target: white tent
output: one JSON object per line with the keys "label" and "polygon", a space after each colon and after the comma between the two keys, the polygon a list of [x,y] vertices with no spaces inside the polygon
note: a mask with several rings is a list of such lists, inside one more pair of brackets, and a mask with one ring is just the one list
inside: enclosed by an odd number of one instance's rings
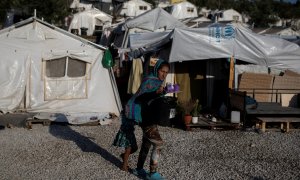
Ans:
{"label": "white tent", "polygon": [[217,13],[219,14],[223,14],[219,16],[218,15],[218,20],[216,21],[218,21],[222,22],[220,21],[235,22],[243,22],[243,19],[241,14],[235,10],[233,9],[227,9],[229,10],[224,10]]}
{"label": "white tent", "polygon": [[[166,31],[170,32],[172,30],[176,27],[185,27],[187,26],[172,16],[162,8],[156,8],[152,10],[138,16],[133,19],[126,21],[121,29],[125,30],[125,34],[122,47],[125,48],[128,46],[128,35],[133,34],[147,32],[162,32]],[[152,40],[147,42],[149,43],[153,42],[153,38]],[[161,39],[160,37],[157,38]]]}
{"label": "white tent", "polygon": [[251,63],[265,66],[277,69],[289,69],[300,73],[300,48],[298,45],[279,38],[263,36],[255,33],[248,29],[237,24],[229,24],[221,27],[218,23],[214,25],[206,28],[199,28],[195,29],[187,28],[175,28],[173,34],[173,42],[169,58],[170,62],[193,60],[219,58],[227,58],[232,56],[237,59]]}
{"label": "white tent", "polygon": [[192,18],[198,17],[197,8],[195,5],[187,1],[179,3],[177,3],[173,5],[172,6],[170,14],[177,19],[181,19]]}
{"label": "white tent", "polygon": [[238,24],[227,24],[223,25],[217,23],[205,28],[176,28],[170,32],[170,35],[164,34],[152,33],[152,35],[142,36],[135,36],[130,39],[131,46],[135,48],[142,47],[151,46],[151,44],[156,44],[163,45],[153,40],[167,42],[167,38],[172,39],[172,45],[169,57],[169,62],[177,62],[195,60],[202,60],[233,57],[240,60],[254,64],[260,65],[281,70],[289,69],[300,73],[300,48],[298,45],[276,37],[265,36],[254,33],[249,29]]}
{"label": "white tent", "polygon": [[148,3],[142,0],[129,0],[131,1],[124,2],[122,9],[119,15],[124,16],[130,17],[134,17],[144,13],[150,10],[151,10],[151,4]]}
{"label": "white tent", "polygon": [[[169,53],[169,62],[195,61],[208,60],[206,64],[206,73],[207,99],[206,104],[208,107],[212,107],[214,87],[215,78],[220,77],[220,73],[218,72],[218,65],[217,63],[222,61],[214,61],[208,59],[227,59],[232,56],[237,59],[254,64],[279,70],[286,70],[288,69],[300,73],[300,48],[298,45],[279,38],[269,37],[256,34],[250,30],[237,24],[230,24],[223,26],[219,24],[212,24],[214,25],[204,28],[176,28],[168,34],[164,33],[152,32],[146,33],[147,35],[140,36],[136,35],[130,35],[130,44],[132,48],[145,47],[159,46],[163,46],[164,43],[172,41],[171,49]],[[237,73],[235,77],[237,79]]]}
{"label": "white tent", "polygon": [[[0,85],[1,89],[0,100],[0,110],[3,112],[13,112],[20,109],[29,112],[41,112],[70,114],[75,114],[82,117],[104,117],[111,113],[119,115],[121,108],[120,101],[112,71],[104,68],[101,63],[104,48],[100,46],[47,23],[35,18],[31,18],[0,31],[0,48],[1,56],[0,60],[1,66]],[[75,118],[77,123],[81,120]]]}
{"label": "white tent", "polygon": [[167,12],[161,8],[156,8],[152,10],[137,17],[126,22],[125,23],[123,27],[126,29],[131,29],[136,28],[143,29],[149,31],[156,31],[160,29],[167,30],[172,30],[176,27],[185,27],[187,26],[173,17]]}
{"label": "white tent", "polygon": [[87,28],[87,35],[90,36],[94,34],[95,29],[102,30],[106,28],[111,26],[112,20],[112,16],[109,15],[95,8],[88,10],[74,14],[74,16],[70,24],[69,28],[69,32],[71,32],[72,29],[76,29],[77,30],[79,35],[81,35],[81,28]]}
{"label": "white tent", "polygon": [[73,1],[70,6],[71,9],[83,9],[88,10],[92,9],[93,4],[92,6],[92,4],[88,4],[80,3],[80,0],[73,0]]}

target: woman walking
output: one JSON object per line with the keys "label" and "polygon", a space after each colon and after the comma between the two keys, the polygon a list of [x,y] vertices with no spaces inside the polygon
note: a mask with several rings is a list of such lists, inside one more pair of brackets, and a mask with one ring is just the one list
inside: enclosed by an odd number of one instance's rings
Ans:
{"label": "woman walking", "polygon": [[163,141],[159,133],[158,128],[158,119],[156,115],[160,109],[157,109],[158,105],[155,103],[159,103],[158,99],[167,93],[162,85],[169,71],[170,67],[168,62],[161,60],[159,60],[156,64],[153,70],[153,74],[151,74],[149,78],[150,78],[157,82],[156,85],[152,87],[153,91],[144,93],[138,96],[135,101],[141,105],[141,109],[142,121],[140,125],[143,131],[143,136],[141,149],[139,155],[137,166],[137,168],[132,172],[137,175],[143,176],[145,171],[144,168],[145,161],[149,152],[151,147],[152,147],[150,159],[150,173],[145,176],[147,180],[148,179],[154,180],[163,179],[161,175],[157,172],[160,154],[161,149],[163,144]]}
{"label": "woman walking", "polygon": [[166,94],[162,85],[169,71],[169,63],[163,60],[158,60],[155,65],[152,73],[144,78],[137,92],[130,98],[125,107],[125,114],[122,118],[122,124],[120,129],[115,139],[113,144],[116,146],[125,148],[125,152],[121,155],[123,160],[122,170],[128,171],[128,161],[129,155],[133,153],[137,150],[136,139],[134,133],[134,126],[137,124],[141,126],[143,130],[143,139],[142,148],[139,157],[137,169],[135,169],[133,173],[140,176],[146,177],[147,172],[143,169],[144,163],[150,148],[152,144],[154,148],[153,147],[151,158],[150,174],[149,177],[155,175],[157,167],[160,148],[162,144],[162,141],[159,134],[154,116],[150,114],[153,110],[152,104],[154,104],[155,100]]}

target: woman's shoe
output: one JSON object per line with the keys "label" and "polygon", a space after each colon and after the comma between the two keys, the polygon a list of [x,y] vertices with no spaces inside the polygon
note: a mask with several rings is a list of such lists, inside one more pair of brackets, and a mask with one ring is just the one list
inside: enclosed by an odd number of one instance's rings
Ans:
{"label": "woman's shoe", "polygon": [[151,173],[146,176],[146,179],[149,180],[164,180],[164,178],[157,172],[153,173]]}
{"label": "woman's shoe", "polygon": [[132,172],[134,175],[145,178],[147,176],[148,172],[144,169],[136,169],[138,168],[134,169],[133,168]]}

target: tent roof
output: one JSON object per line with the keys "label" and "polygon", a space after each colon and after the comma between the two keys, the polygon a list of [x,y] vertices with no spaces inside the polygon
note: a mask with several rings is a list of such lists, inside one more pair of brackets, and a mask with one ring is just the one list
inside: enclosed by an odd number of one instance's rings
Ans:
{"label": "tent roof", "polygon": [[31,18],[26,19],[4,29],[0,30],[0,34],[7,32],[9,32],[13,30],[14,29],[18,28],[22,26],[24,26],[33,22],[36,21],[44,25],[49,27],[54,30],[59,32],[65,35],[73,38],[82,42],[86,44],[89,44],[97,48],[104,50],[106,49],[105,47],[92,42],[81,37],[64,30],[46,22],[39,19],[35,17],[31,17]]}
{"label": "tent roof", "polygon": [[87,10],[80,12],[79,12],[73,15],[83,15],[87,14],[92,15],[96,18],[97,18],[103,21],[110,21],[112,20],[112,16],[103,12],[96,8],[92,8],[92,9]]}
{"label": "tent roof", "polygon": [[152,10],[142,14],[133,19],[129,20],[125,23],[123,27],[126,29],[138,28],[146,30],[153,31],[163,28],[167,30],[171,30],[175,28],[176,27],[187,27],[183,23],[179,21],[167,12],[161,8],[156,8]]}
{"label": "tent roof", "polygon": [[131,35],[131,46],[136,47],[152,47],[157,45],[162,46],[162,44],[154,41],[164,42],[168,42],[168,39],[172,39],[172,45],[169,57],[169,62],[175,62],[195,60],[202,60],[222,58],[228,58],[232,56],[240,60],[251,63],[279,69],[289,69],[300,73],[300,48],[298,45],[279,38],[265,36],[254,33],[249,29],[239,24],[220,24],[216,23],[204,28],[176,28],[168,33],[171,35],[152,32],[151,35],[145,36]]}
{"label": "tent roof", "polygon": [[220,26],[218,23],[214,25],[206,28],[198,28],[194,29],[188,28],[175,28],[173,32],[173,43],[170,54],[170,62],[205,59],[220,58],[227,58],[233,56],[237,59],[243,60],[250,63],[272,67],[279,69],[290,69],[299,72],[300,70],[300,48],[298,45],[279,38],[263,36],[254,33],[250,30],[238,24],[228,24],[224,26]]}
{"label": "tent roof", "polygon": [[177,3],[172,5],[171,12],[169,13],[173,14],[171,15],[177,19],[181,19],[192,18],[198,17],[197,7],[193,4],[187,1],[182,1],[184,2]]}

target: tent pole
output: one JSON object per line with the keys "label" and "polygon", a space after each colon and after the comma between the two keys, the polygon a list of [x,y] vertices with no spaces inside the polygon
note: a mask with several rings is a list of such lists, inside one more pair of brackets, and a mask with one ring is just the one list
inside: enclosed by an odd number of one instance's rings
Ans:
{"label": "tent pole", "polygon": [[110,68],[108,69],[110,78],[112,82],[112,88],[114,92],[114,97],[115,95],[117,105],[118,107],[119,113],[121,113],[123,109],[122,108],[122,104],[119,93],[117,86],[116,80],[114,75],[113,68]]}
{"label": "tent pole", "polygon": [[232,55],[230,58],[230,66],[229,81],[229,87],[228,85],[229,89],[233,89],[234,79],[234,69],[235,71],[234,66],[234,58]]}

